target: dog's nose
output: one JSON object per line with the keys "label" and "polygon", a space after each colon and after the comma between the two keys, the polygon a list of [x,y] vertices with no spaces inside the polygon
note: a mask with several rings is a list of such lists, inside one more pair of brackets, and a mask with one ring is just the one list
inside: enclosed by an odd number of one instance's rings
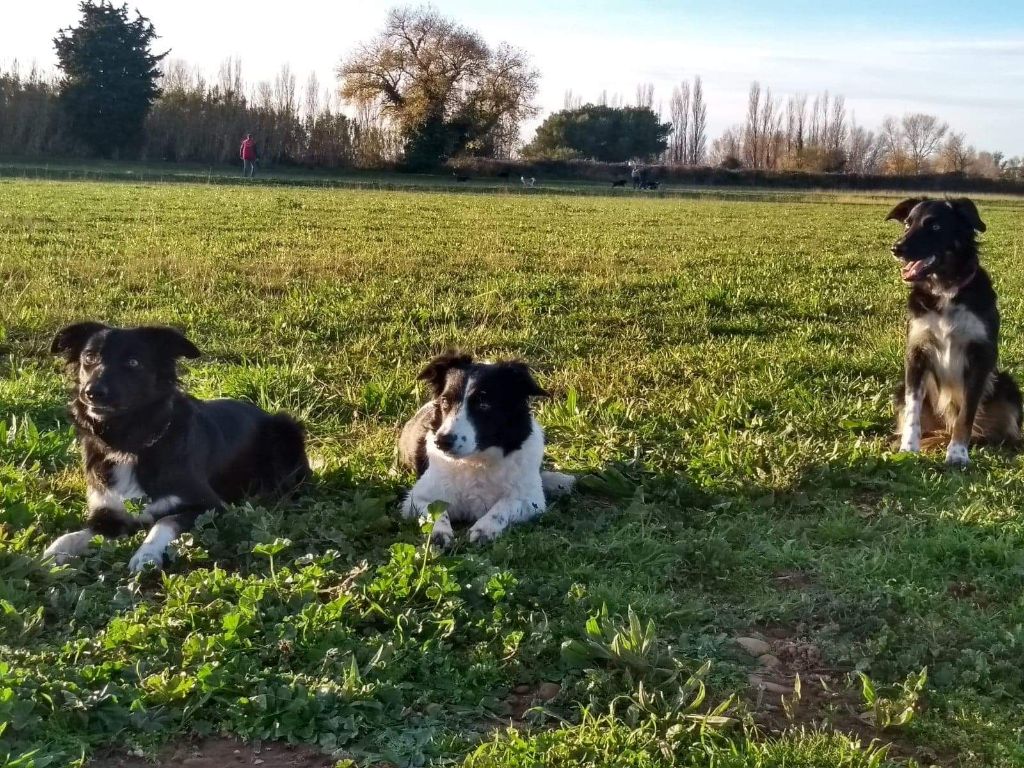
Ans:
{"label": "dog's nose", "polygon": [[435,441],[439,449],[445,452],[450,452],[454,447],[456,440],[454,433],[444,433],[442,434],[436,434]]}
{"label": "dog's nose", "polygon": [[104,385],[97,383],[90,383],[83,388],[83,393],[89,402],[100,404],[105,402],[109,396],[109,389]]}

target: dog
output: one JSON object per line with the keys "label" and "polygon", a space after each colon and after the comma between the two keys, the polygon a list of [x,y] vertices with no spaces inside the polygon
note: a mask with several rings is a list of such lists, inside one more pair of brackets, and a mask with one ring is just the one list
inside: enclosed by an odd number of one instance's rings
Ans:
{"label": "dog", "polygon": [[535,186],[536,181],[535,177],[531,177],[528,179],[522,175],[520,178],[521,184],[525,187],[531,188]]}
{"label": "dog", "polygon": [[627,181],[623,179],[618,180],[612,180],[612,188],[621,187],[626,187]]}
{"label": "dog", "polygon": [[658,189],[660,182],[656,181],[646,181],[641,187],[641,189],[646,190],[654,190]]}
{"label": "dog", "polygon": [[[287,414],[270,415],[252,404],[227,399],[200,401],[182,392],[177,373],[178,358],[199,358],[199,349],[179,331],[163,327],[115,328],[92,321],[65,326],[52,341],[51,353],[62,356],[75,379],[69,410],[82,451],[87,489],[87,517],[85,529],[60,536],[43,553],[61,565],[86,552],[93,536],[117,537],[148,528],[147,536],[128,564],[134,574],[151,564],[161,568],[166,548],[203,513],[247,497],[280,496],[295,490],[310,474],[303,428]],[[124,502],[144,498],[149,500],[140,516],[129,515]]]}
{"label": "dog", "polygon": [[455,180],[460,183],[466,182],[470,181],[470,177],[468,175],[458,174],[453,171],[452,175]]}
{"label": "dog", "polygon": [[1021,438],[1022,398],[1016,381],[1008,374],[997,369],[1000,320],[995,293],[988,274],[980,265],[976,234],[987,230],[974,203],[966,198],[938,200],[911,197],[893,208],[886,218],[904,223],[905,231],[890,249],[901,265],[901,277],[910,287],[904,381],[895,395],[901,451],[919,452],[923,435],[933,442],[949,433],[946,462],[950,466],[967,467],[969,442],[1018,444]]}
{"label": "dog", "polygon": [[452,522],[471,522],[470,543],[485,543],[498,537],[508,527],[537,517],[546,510],[545,494],[556,496],[571,492],[576,478],[561,473],[541,471],[544,449],[544,432],[530,411],[530,398],[550,396],[535,381],[526,363],[509,361],[491,363],[474,361],[470,355],[450,351],[433,359],[419,375],[433,390],[433,400],[422,407],[404,426],[399,439],[399,463],[418,475],[418,480],[402,502],[402,515],[409,518],[425,515],[431,502],[446,502],[447,510],[435,521],[430,541],[437,546],[448,548],[454,537]]}

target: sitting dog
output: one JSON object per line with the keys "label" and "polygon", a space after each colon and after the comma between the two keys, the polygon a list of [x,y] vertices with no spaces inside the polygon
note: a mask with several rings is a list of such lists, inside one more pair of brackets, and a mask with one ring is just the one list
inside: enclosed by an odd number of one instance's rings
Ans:
{"label": "sitting dog", "polygon": [[570,492],[576,480],[570,475],[541,471],[544,448],[544,433],[529,409],[530,398],[549,396],[534,380],[528,367],[522,362],[475,363],[470,355],[450,353],[434,358],[417,378],[428,382],[434,393],[433,401],[424,405],[404,427],[399,440],[400,463],[420,476],[403,503],[402,512],[405,517],[423,516],[431,502],[445,501],[448,510],[433,523],[432,542],[446,548],[453,540],[452,522],[471,521],[470,542],[492,541],[511,525],[530,520],[546,511],[545,493],[556,495]]}
{"label": "sitting dog", "polygon": [[997,371],[999,319],[995,293],[988,275],[980,266],[976,233],[987,229],[974,203],[968,199],[932,200],[912,197],[896,206],[886,219],[904,222],[905,231],[892,247],[892,254],[902,263],[901,276],[910,286],[904,382],[895,395],[902,451],[918,452],[924,435],[950,434],[945,463],[962,467],[967,465],[969,442],[1018,443],[1021,437],[1022,397],[1016,382],[1008,373]]}
{"label": "sitting dog", "polygon": [[[115,537],[149,528],[148,536],[130,561],[130,570],[137,573],[148,564],[162,565],[165,549],[203,513],[250,496],[279,495],[295,489],[310,473],[301,426],[286,414],[270,415],[252,404],[231,400],[198,401],[180,390],[176,359],[200,357],[199,349],[178,331],[163,327],[115,328],[87,321],[61,329],[52,343],[52,352],[63,356],[76,379],[69,408],[83,455],[86,478],[88,515],[85,529],[58,537],[44,552],[62,564],[85,552],[94,534]],[[140,516],[129,515],[124,501],[145,498],[150,501]]]}

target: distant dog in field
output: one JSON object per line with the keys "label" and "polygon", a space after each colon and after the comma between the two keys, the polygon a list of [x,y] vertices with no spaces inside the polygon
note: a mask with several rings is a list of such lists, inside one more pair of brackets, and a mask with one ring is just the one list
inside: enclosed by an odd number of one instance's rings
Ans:
{"label": "distant dog in field", "polygon": [[570,492],[576,480],[570,475],[541,471],[544,448],[544,433],[530,410],[530,398],[549,396],[535,381],[528,367],[522,362],[475,363],[471,356],[452,352],[434,358],[418,377],[433,389],[434,399],[422,407],[404,427],[399,440],[400,463],[420,476],[403,503],[402,512],[405,517],[422,516],[435,500],[447,503],[447,511],[434,523],[432,542],[447,547],[453,540],[452,522],[471,522],[470,542],[487,542],[499,536],[507,527],[534,518],[546,510],[545,492],[554,496]]}
{"label": "distant dog in field", "polygon": [[521,184],[525,187],[531,188],[535,186],[536,181],[535,177],[531,177],[528,179],[523,176],[520,177]]}
{"label": "distant dog in field", "polygon": [[[302,427],[286,414],[270,415],[252,404],[231,400],[200,401],[185,394],[179,386],[176,360],[201,356],[195,345],[175,329],[159,327],[113,328],[93,321],[64,327],[52,342],[52,353],[63,356],[75,377],[70,410],[83,455],[86,478],[88,515],[85,529],[58,537],[44,552],[62,564],[85,552],[93,535],[116,537],[148,528],[148,535],[129,563],[130,570],[137,573],[148,564],[162,565],[166,547],[183,532],[191,528],[199,514],[251,496],[278,496],[294,490],[309,474]],[[149,499],[141,515],[133,516],[126,511],[126,500]]]}
{"label": "distant dog in field", "polygon": [[497,174],[497,178],[508,181],[510,177],[510,173],[507,169]]}
{"label": "distant dog in field", "polygon": [[623,179],[619,180],[615,180],[611,183],[613,188],[622,187],[626,187],[627,181]]}
{"label": "distant dog in field", "polygon": [[470,177],[468,175],[458,174],[453,172],[452,175],[456,181],[461,183],[470,181]]}
{"label": "distant dog in field", "polygon": [[647,181],[642,185],[641,189],[650,190],[654,190],[658,189],[659,185],[659,181]]}
{"label": "distant dog in field", "polygon": [[897,205],[886,218],[904,223],[905,231],[890,249],[901,265],[901,277],[910,287],[904,382],[895,395],[902,451],[919,452],[923,435],[937,441],[944,432],[950,434],[945,463],[956,466],[967,466],[969,442],[1018,444],[1021,438],[1022,396],[1012,376],[997,370],[1000,319],[994,289],[986,271],[980,267],[976,233],[987,230],[974,203],[966,198],[943,200],[911,198]]}

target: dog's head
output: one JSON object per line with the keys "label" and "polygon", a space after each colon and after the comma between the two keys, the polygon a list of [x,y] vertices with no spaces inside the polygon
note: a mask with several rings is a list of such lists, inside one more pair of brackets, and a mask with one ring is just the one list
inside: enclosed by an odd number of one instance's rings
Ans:
{"label": "dog's head", "polygon": [[201,354],[193,343],[177,330],[161,327],[115,328],[93,322],[84,322],[65,327],[54,338],[50,352],[63,356],[76,377],[75,398],[92,420],[101,421],[153,405],[171,396],[178,386],[176,362],[179,357],[197,358]]}
{"label": "dog's head", "polygon": [[503,456],[520,448],[532,431],[530,398],[549,396],[536,382],[525,363],[514,361],[490,363],[474,362],[471,356],[457,353],[447,353],[433,359],[421,373],[418,379],[427,381],[433,390],[435,411],[431,426],[437,448],[454,458],[463,458],[493,450],[500,450]]}
{"label": "dog's head", "polygon": [[978,260],[976,232],[984,232],[986,228],[974,203],[967,198],[943,200],[931,200],[923,198],[910,198],[893,208],[885,220],[898,220],[905,225],[905,232],[892,246],[892,254],[902,262],[901,275],[904,281],[912,284],[930,280],[940,287],[953,285],[968,277],[977,268]]}

